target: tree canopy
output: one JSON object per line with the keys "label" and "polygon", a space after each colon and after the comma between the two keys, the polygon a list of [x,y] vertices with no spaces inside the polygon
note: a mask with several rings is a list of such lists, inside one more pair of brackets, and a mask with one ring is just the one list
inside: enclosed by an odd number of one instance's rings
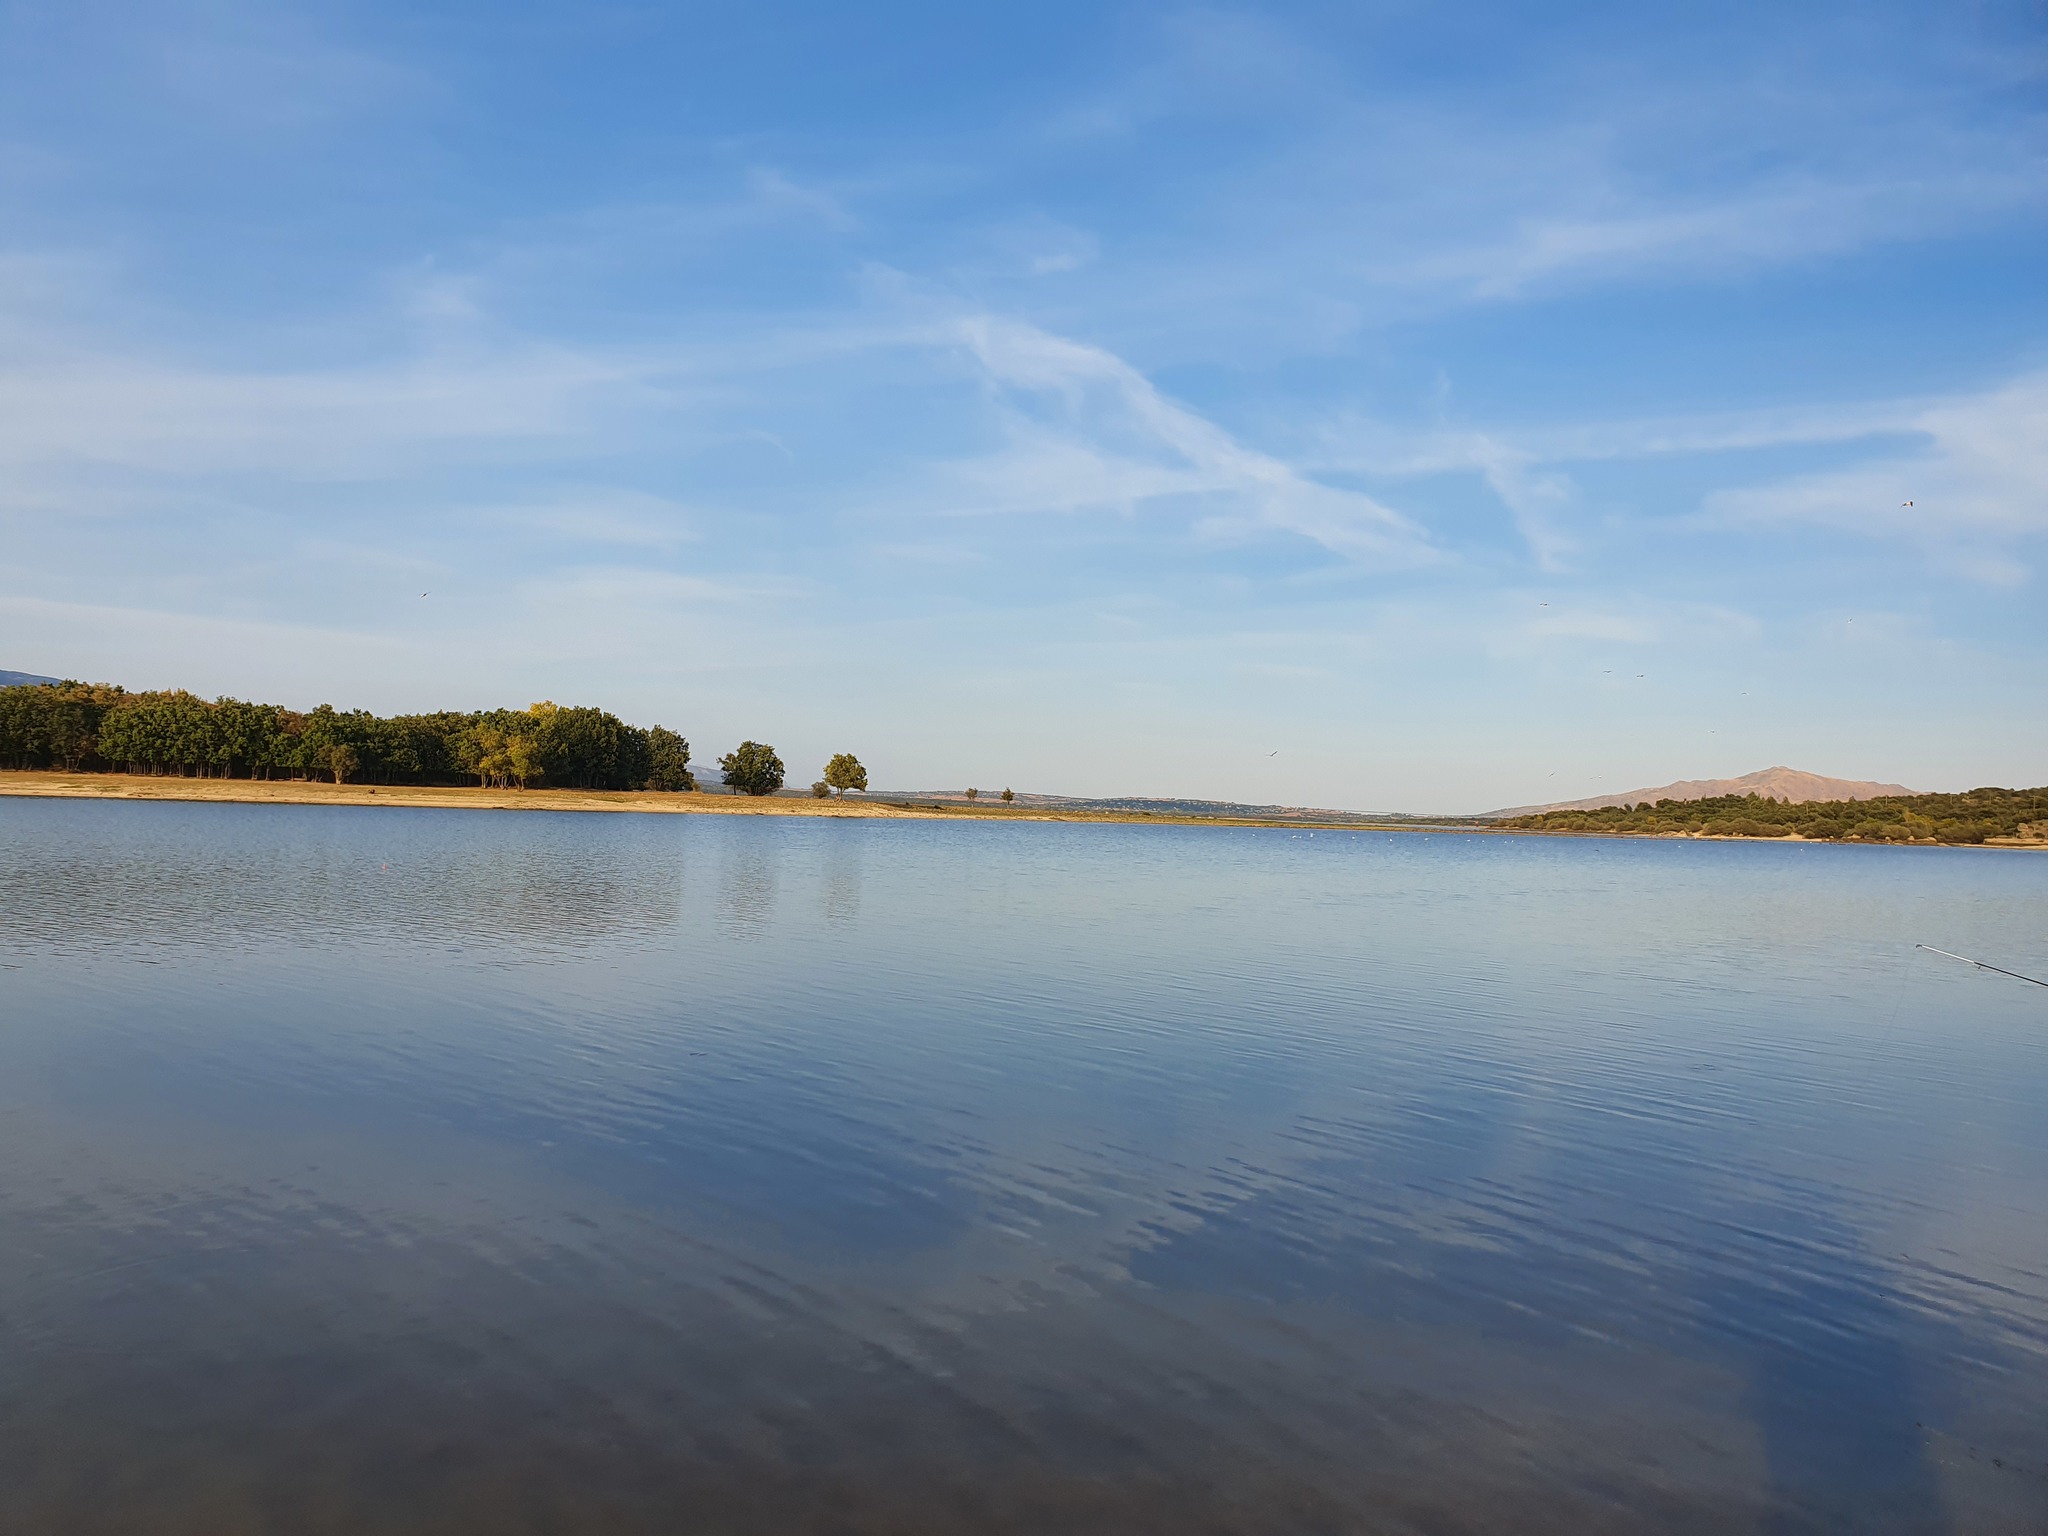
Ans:
{"label": "tree canopy", "polygon": [[726,784],[740,792],[755,796],[767,796],[780,789],[784,783],[785,767],[772,746],[746,740],[737,748],[720,759],[720,767]]}
{"label": "tree canopy", "polygon": [[1869,800],[1792,803],[1749,795],[1579,810],[1538,813],[1496,823],[1505,828],[1575,833],[1694,834],[1753,837],[1799,837],[1829,841],[1982,843],[1988,839],[2048,835],[2021,831],[2023,827],[2048,826],[2048,787],[2029,790],[1982,788],[1962,793],[1883,797]]}
{"label": "tree canopy", "polygon": [[689,769],[690,749],[688,742],[675,733],[659,725],[648,728],[648,768],[647,787],[652,790],[671,791],[688,791],[696,788],[696,781]]}
{"label": "tree canopy", "polygon": [[868,788],[868,777],[865,768],[852,753],[838,753],[830,759],[824,769],[823,782],[838,791],[841,796],[849,789],[864,791]]}
{"label": "tree canopy", "polygon": [[0,688],[0,763],[10,767],[250,778],[316,778],[385,784],[475,783],[500,787],[537,785],[601,789],[690,789],[688,742],[662,726],[640,729],[601,709],[538,703],[523,711],[446,712],[385,718],[323,704],[308,712],[228,698],[207,701],[183,690],[131,693],[114,686],[69,682]]}

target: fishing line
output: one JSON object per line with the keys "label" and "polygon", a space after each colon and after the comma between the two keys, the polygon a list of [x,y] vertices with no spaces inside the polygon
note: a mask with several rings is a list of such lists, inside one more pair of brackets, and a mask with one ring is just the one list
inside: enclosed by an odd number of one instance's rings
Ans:
{"label": "fishing line", "polygon": [[1900,1018],[1906,1003],[1909,989],[1905,963],[1902,958],[1898,963],[1898,983],[1893,990],[1895,995],[1894,1007],[1884,1028],[1871,1038],[1862,1053],[1863,1075],[1854,1086],[1855,1098],[1849,1101],[1853,1104],[1862,1101],[1866,1109],[1882,1063],[1891,1062],[1899,1032]]}
{"label": "fishing line", "polygon": [[1923,944],[1916,944],[1915,948],[1958,960],[1984,970],[1991,971],[2040,986],[2048,987],[2048,981],[2026,975],[1964,956]]}

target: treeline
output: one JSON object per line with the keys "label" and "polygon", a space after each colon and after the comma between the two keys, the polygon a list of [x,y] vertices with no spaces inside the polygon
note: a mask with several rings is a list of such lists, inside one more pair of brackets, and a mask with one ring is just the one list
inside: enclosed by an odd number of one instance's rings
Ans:
{"label": "treeline", "polygon": [[523,711],[446,712],[385,717],[323,705],[309,712],[227,698],[208,701],[183,691],[130,693],[116,686],[70,682],[0,688],[0,766],[267,779],[313,778],[381,784],[455,784],[681,791],[695,788],[688,742],[672,730],[631,726],[605,710],[538,703]]}
{"label": "treeline", "polygon": [[1980,844],[1992,838],[2048,837],[2048,787],[2029,790],[1982,788],[1963,793],[1884,797],[1870,800],[1792,803],[1750,795],[1542,813],[1497,822],[1502,827],[1556,832],[1713,835],[1752,837],[1799,837],[1822,840]]}

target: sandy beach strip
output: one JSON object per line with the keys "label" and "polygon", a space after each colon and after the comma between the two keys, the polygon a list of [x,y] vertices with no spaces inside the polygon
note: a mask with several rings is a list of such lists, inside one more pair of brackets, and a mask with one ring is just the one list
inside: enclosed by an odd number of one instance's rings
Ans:
{"label": "sandy beach strip", "polygon": [[[37,770],[0,770],[0,796],[200,802],[454,808],[480,810],[609,812],[1045,822],[1284,827],[1302,830],[1379,830],[1367,823],[1319,821],[1311,817],[1213,816],[1130,810],[1004,806],[994,799],[972,804],[887,798],[729,795],[721,789],[681,793],[548,789],[506,790],[473,787],[340,784],[303,780],[260,780]],[[1384,830],[1419,830],[1394,824]]]}
{"label": "sandy beach strip", "polygon": [[301,780],[263,780],[0,769],[0,795],[58,798],[445,808],[529,811],[583,811],[943,819],[959,813],[858,799],[732,796],[718,791],[673,793],[550,789],[507,790],[460,786],[334,784]]}

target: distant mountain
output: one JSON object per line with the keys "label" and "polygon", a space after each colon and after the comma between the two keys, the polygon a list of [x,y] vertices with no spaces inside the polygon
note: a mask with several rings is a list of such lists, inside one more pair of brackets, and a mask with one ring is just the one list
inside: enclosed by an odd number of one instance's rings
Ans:
{"label": "distant mountain", "polygon": [[60,681],[60,679],[10,670],[0,669],[0,687],[7,687],[50,684]]}
{"label": "distant mountain", "polygon": [[1791,803],[1874,799],[1919,793],[1899,784],[1835,779],[1777,765],[1738,778],[1676,782],[1659,787],[1637,789],[1581,799],[1511,808],[1488,813],[1488,818],[1504,818],[1557,810],[1587,810],[1665,800],[1687,801],[1721,796],[1754,794]]}

